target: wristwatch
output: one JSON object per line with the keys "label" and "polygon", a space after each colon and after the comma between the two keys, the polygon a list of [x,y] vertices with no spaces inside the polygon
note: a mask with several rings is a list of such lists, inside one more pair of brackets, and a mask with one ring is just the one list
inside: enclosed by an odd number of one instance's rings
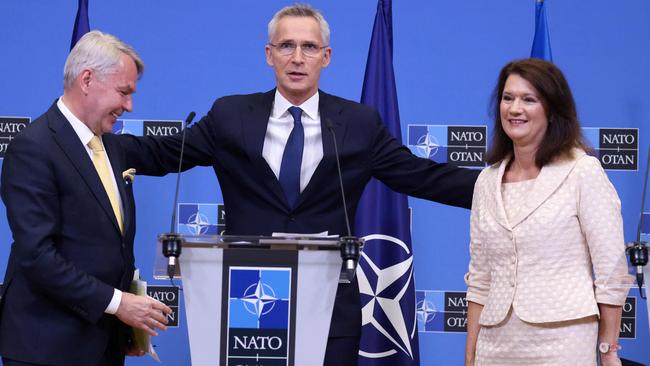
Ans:
{"label": "wristwatch", "polygon": [[600,342],[598,346],[600,353],[605,354],[611,352],[615,352],[619,351],[622,347],[619,344],[615,343],[609,344],[611,343],[604,342]]}

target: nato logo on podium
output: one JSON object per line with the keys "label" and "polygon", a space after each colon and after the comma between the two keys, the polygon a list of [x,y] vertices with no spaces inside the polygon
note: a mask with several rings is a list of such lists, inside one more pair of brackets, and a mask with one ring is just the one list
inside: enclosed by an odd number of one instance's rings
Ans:
{"label": "nato logo on podium", "polygon": [[234,267],[230,267],[229,296],[227,311],[226,319],[228,319],[227,334],[228,343],[227,350],[228,364],[247,364],[253,360],[258,364],[271,365],[285,365],[289,356],[290,306],[291,296],[291,268],[273,267]]}

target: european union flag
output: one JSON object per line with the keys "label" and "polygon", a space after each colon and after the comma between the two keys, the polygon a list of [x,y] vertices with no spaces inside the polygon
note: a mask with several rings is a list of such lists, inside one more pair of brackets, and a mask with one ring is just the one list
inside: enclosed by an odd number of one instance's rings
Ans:
{"label": "european union flag", "polygon": [[548,61],[552,61],[552,55],[546,14],[546,10],[544,4],[544,0],[536,0],[535,25],[535,31],[533,43],[531,51],[531,58],[536,58]]}
{"label": "european union flag", "polygon": [[[417,331],[412,251],[407,196],[394,192],[374,178],[366,187],[356,215],[356,235],[367,238],[357,273],[361,295],[362,315],[362,331],[359,355],[359,365],[419,365],[419,353]],[[361,103],[377,108],[386,126],[396,139],[401,140],[401,131],[393,67],[392,14],[391,0],[379,0],[370,45],[361,99]],[[382,270],[391,267],[389,271]]]}
{"label": "european union flag", "polygon": [[78,9],[73,30],[70,49],[72,49],[78,40],[86,33],[90,31],[88,15],[88,0],[79,0],[78,5]]}

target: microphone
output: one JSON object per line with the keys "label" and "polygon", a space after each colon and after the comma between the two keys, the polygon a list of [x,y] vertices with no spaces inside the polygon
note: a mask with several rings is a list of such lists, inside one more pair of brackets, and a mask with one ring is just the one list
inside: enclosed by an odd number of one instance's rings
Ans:
{"label": "microphone", "polygon": [[646,298],[642,289],[644,281],[643,267],[648,263],[648,243],[641,241],[641,235],[643,215],[647,190],[648,178],[648,172],[650,168],[650,147],[648,150],[648,159],[646,168],[644,184],[641,201],[641,208],[637,232],[636,241],[629,243],[626,250],[630,258],[630,261],[632,265],[636,266],[636,272],[637,284],[639,288],[640,296],[644,299]]}
{"label": "microphone", "polygon": [[640,295],[644,300],[646,297],[642,290],[644,282],[643,266],[645,266],[648,262],[648,250],[647,243],[638,241],[629,243],[626,249],[630,258],[630,261],[632,265],[636,266],[636,274],[637,284],[639,288]]}
{"label": "microphone", "polygon": [[337,165],[337,172],[338,176],[344,212],[344,216],[347,229],[347,236],[341,238],[339,242],[340,246],[341,257],[344,263],[344,270],[347,277],[343,279],[346,283],[350,283],[355,276],[356,268],[360,254],[361,241],[356,237],[351,234],[350,224],[346,202],[338,149],[334,129],[330,118],[326,118],[325,122],[326,126],[332,135],[335,153],[335,157]]}
{"label": "microphone", "polygon": [[170,279],[172,279],[176,271],[176,263],[178,258],[181,254],[182,246],[182,241],[180,236],[176,231],[176,209],[178,202],[179,191],[181,174],[186,132],[186,128],[192,121],[196,115],[196,113],[191,111],[185,120],[183,127],[178,169],[175,191],[175,195],[173,203],[172,212],[171,225],[170,232],[162,236],[162,251],[164,256],[168,258],[167,273]]}

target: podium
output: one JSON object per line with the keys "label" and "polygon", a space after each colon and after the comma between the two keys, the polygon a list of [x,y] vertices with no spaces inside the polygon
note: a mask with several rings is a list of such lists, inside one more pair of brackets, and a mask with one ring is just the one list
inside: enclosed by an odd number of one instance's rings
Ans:
{"label": "podium", "polygon": [[[229,236],[183,236],[183,249],[180,258],[180,270],[174,278],[182,278],[192,365],[318,365],[323,363],[333,306],[342,266],[338,239],[320,238]],[[154,272],[154,278],[167,278],[167,261],[157,249]]]}

